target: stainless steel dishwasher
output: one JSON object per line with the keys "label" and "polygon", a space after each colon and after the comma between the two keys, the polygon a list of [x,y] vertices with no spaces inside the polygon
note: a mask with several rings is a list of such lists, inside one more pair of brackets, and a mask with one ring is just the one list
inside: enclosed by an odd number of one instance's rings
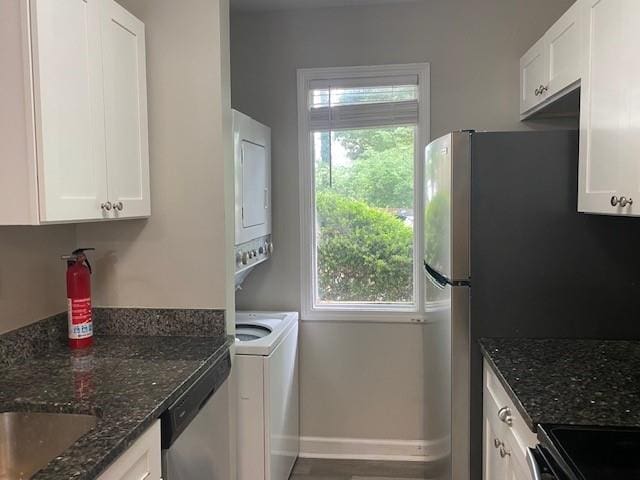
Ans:
{"label": "stainless steel dishwasher", "polygon": [[231,369],[231,359],[229,351],[201,375],[188,390],[161,415],[162,443],[162,472],[164,480],[229,480],[231,471],[230,426],[228,379]]}

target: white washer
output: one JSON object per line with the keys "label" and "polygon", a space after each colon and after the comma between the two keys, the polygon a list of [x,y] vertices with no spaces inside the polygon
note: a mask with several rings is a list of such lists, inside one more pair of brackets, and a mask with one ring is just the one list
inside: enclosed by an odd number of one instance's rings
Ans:
{"label": "white washer", "polygon": [[237,470],[238,480],[287,480],[299,453],[299,398],[298,375],[298,312],[236,312],[236,356],[235,373],[237,380],[238,401]]}

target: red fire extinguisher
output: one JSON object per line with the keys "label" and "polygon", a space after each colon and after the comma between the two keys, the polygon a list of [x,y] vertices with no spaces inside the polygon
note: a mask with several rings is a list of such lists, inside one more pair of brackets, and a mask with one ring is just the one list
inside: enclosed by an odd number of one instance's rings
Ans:
{"label": "red fire extinguisher", "polygon": [[93,342],[93,332],[90,277],[92,272],[90,264],[84,252],[94,250],[93,248],[81,248],[73,251],[71,255],[66,255],[62,257],[67,263],[66,281],[67,287],[68,313],[68,340],[70,348],[75,349],[85,348],[91,346]]}

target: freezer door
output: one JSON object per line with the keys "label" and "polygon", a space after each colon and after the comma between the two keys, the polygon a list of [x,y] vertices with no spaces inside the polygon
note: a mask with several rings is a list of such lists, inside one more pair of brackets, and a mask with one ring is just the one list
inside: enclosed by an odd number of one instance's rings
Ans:
{"label": "freezer door", "polygon": [[470,211],[470,179],[471,173],[470,132],[458,132],[449,134],[434,141],[426,147],[424,174],[424,202],[425,206],[424,215],[424,260],[429,267],[447,279],[453,281],[468,281],[470,276],[469,255],[470,235],[469,231]]}

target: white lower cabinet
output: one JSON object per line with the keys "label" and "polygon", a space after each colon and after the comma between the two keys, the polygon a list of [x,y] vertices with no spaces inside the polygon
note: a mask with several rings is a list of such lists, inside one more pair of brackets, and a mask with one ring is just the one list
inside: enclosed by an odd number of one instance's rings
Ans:
{"label": "white lower cabinet", "polygon": [[535,435],[528,427],[517,411],[513,403],[493,372],[485,361],[484,370],[483,413],[483,480],[532,480],[526,461],[526,452],[529,447],[533,447],[538,443]]}
{"label": "white lower cabinet", "polygon": [[138,440],[99,476],[97,480],[161,480],[161,435],[160,422],[158,419]]}

